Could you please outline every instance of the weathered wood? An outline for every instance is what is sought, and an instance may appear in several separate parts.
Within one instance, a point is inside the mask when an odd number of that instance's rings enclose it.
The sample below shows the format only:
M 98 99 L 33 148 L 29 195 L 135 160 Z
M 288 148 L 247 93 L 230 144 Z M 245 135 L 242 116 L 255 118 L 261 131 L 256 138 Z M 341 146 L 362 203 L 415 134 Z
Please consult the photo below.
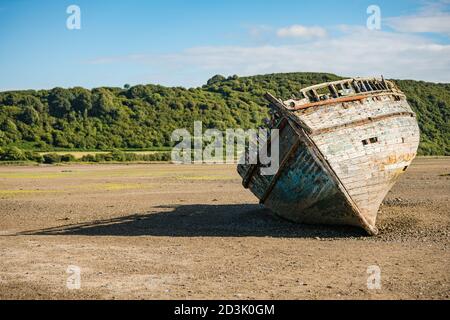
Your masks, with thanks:
M 362 226 L 370 234 L 377 234 L 375 225 L 378 208 L 387 193 L 401 175 L 408 167 L 416 154 L 420 138 L 417 120 L 403 93 L 396 88 L 394 84 L 383 79 L 348 79 L 341 81 L 323 84 L 300 90 L 306 97 L 316 94 L 319 89 L 327 87 L 334 98 L 312 103 L 304 99 L 293 102 L 295 108 L 289 108 L 281 101 L 269 94 L 265 95 L 280 116 L 288 120 L 287 129 L 280 132 L 280 140 L 284 142 L 280 170 L 273 176 L 265 177 L 245 166 L 238 168 L 239 174 L 244 177 L 250 176 L 249 188 L 266 206 L 279 215 L 297 222 L 341 224 Z M 336 88 L 352 88 L 352 93 L 348 96 L 336 98 L 338 94 Z M 291 137 L 295 133 L 296 139 Z
M 296 140 L 287 153 L 282 159 L 281 164 L 280 162 L 279 168 L 277 172 L 272 179 L 272 180 L 260 200 L 260 203 L 264 203 L 268 196 L 271 192 L 281 173 L 282 173 L 290 158 L 296 151 L 300 144 L 300 140 L 296 138 Z
M 296 122 L 304 129 L 309 133 L 312 133 L 312 129 L 305 123 L 300 119 L 290 112 L 289 110 L 284 104 L 281 100 L 279 100 L 269 93 L 265 93 L 265 97 L 271 104 L 280 114 L 286 118 Z

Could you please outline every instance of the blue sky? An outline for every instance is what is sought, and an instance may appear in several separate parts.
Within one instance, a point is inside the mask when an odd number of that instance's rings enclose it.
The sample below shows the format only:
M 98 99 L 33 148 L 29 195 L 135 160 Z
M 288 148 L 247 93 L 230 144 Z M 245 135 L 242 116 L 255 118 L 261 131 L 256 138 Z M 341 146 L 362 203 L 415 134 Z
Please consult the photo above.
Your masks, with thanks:
M 90 88 L 100 86 L 121 86 L 125 84 L 156 83 L 173 86 L 200 86 L 216 73 L 246 75 L 277 72 L 316 71 L 331 72 L 346 76 L 367 76 L 383 74 L 391 78 L 408 78 L 438 82 L 450 82 L 450 0 L 375 0 L 311 1 L 289 0 L 226 0 L 205 1 L 157 0 L 89 0 L 58 1 L 54 0 L 0 0 L 0 90 L 82 86 Z M 73 4 L 79 6 L 81 13 L 81 30 L 70 30 L 66 27 L 67 7 Z M 368 5 L 376 4 L 381 10 L 381 30 L 369 30 L 366 25 Z

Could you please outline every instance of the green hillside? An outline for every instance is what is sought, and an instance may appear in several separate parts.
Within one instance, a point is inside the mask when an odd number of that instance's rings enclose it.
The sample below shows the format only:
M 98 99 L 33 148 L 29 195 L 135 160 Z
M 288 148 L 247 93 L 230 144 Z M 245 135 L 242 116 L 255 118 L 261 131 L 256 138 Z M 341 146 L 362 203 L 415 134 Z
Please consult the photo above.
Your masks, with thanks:
M 204 127 L 221 129 L 238 127 L 246 129 L 259 126 L 267 116 L 268 108 L 263 95 L 267 90 L 282 98 L 288 98 L 302 87 L 322 82 L 340 79 L 337 75 L 316 73 L 290 73 L 254 76 L 240 78 L 236 76 L 228 77 L 216 76 L 210 79 L 204 87 L 187 89 L 179 87 L 170 88 L 157 85 L 140 85 L 125 89 L 117 88 L 98 88 L 90 90 L 78 87 L 69 89 L 55 88 L 51 90 L 37 90 L 0 92 L 0 149 L 13 145 L 25 149 L 39 150 L 72 149 L 106 150 L 113 149 L 147 149 L 170 146 L 170 136 L 173 129 L 186 127 L 191 131 L 195 120 L 202 120 Z M 396 82 L 407 96 L 418 117 L 422 134 L 422 140 L 419 152 L 423 155 L 450 155 L 449 137 L 450 133 L 450 84 L 437 84 L 409 80 Z

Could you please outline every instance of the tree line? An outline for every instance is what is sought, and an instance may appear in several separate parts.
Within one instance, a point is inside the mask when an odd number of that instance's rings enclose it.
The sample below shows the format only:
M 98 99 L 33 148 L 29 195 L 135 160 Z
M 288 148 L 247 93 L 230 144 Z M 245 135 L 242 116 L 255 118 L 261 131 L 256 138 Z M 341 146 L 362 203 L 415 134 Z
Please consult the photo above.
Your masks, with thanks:
M 263 120 L 268 117 L 268 103 L 263 97 L 264 93 L 269 91 L 278 97 L 286 99 L 297 93 L 301 87 L 328 81 L 340 80 L 339 76 L 323 73 L 288 73 L 241 77 L 236 76 L 226 77 L 217 75 L 208 80 L 204 86 L 195 88 L 171 87 L 150 84 L 146 85 L 126 86 L 122 88 L 103 87 L 90 90 L 80 87 L 66 89 L 56 88 L 49 90 L 28 90 L 0 92 L 0 145 L 1 149 L 16 147 L 23 152 L 69 149 L 84 150 L 149 149 L 173 146 L 170 137 L 173 129 L 186 128 L 192 132 L 193 121 L 202 121 L 204 128 L 215 128 L 222 130 L 229 128 L 251 129 L 263 125 Z M 408 80 L 395 80 L 408 97 L 408 101 L 418 116 L 422 139 L 419 149 L 420 155 L 450 155 L 449 137 L 450 133 L 450 84 L 438 84 Z
M 132 161 L 136 162 L 170 161 L 171 157 L 171 152 L 163 152 L 147 153 L 143 154 L 131 152 L 126 152 L 116 149 L 106 153 L 89 153 L 84 155 L 78 160 L 72 153 L 63 154 L 54 152 L 42 153 L 31 150 L 23 150 L 15 146 L 10 146 L 3 149 L 0 146 L 0 159 L 3 163 L 12 162 L 10 163 L 24 162 L 26 163 L 31 162 L 47 164 L 51 164 L 69 162 L 128 162 Z

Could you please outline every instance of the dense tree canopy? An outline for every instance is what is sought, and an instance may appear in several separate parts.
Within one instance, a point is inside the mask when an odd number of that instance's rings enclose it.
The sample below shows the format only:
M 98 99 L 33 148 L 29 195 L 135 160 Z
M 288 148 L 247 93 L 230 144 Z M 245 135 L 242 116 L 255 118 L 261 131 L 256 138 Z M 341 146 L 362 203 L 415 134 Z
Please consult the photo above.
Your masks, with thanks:
M 179 87 L 170 88 L 157 85 L 139 85 L 131 87 L 127 85 L 122 88 L 98 88 L 90 90 L 79 87 L 69 89 L 57 88 L 50 90 L 35 90 L 0 92 L 0 147 L 18 146 L 23 149 L 50 150 L 55 148 L 86 149 L 147 148 L 169 146 L 171 132 L 177 128 L 186 128 L 192 132 L 194 120 L 202 120 L 205 128 L 217 128 L 223 130 L 227 128 L 254 128 L 261 125 L 268 114 L 267 102 L 262 96 L 267 90 L 282 98 L 289 98 L 302 87 L 318 83 L 340 79 L 337 75 L 318 73 L 290 73 L 243 77 L 233 76 L 226 78 L 220 75 L 213 76 L 203 87 L 187 89 Z M 407 96 L 411 105 L 417 113 L 422 134 L 420 154 L 450 155 L 449 139 L 450 131 L 450 84 L 436 84 L 409 80 L 407 81 L 396 81 Z

